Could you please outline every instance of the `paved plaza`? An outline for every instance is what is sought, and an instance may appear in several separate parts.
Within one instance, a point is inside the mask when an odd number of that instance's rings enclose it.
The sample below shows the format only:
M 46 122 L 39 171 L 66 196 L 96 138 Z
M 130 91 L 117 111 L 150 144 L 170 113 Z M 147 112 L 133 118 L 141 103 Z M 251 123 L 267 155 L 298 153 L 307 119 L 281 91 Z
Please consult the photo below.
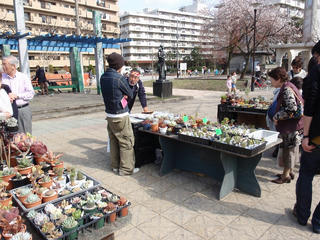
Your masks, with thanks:
M 151 239 L 176 240 L 249 240 L 253 239 L 270 240 L 313 240 L 320 239 L 319 235 L 313 234 L 310 222 L 304 227 L 297 224 L 295 218 L 291 215 L 291 210 L 295 202 L 295 187 L 296 179 L 289 184 L 278 185 L 270 182 L 280 170 L 277 166 L 275 159 L 271 157 L 271 151 L 265 153 L 257 168 L 256 172 L 262 191 L 262 197 L 258 198 L 235 191 L 220 201 L 217 198 L 219 183 L 205 176 L 201 176 L 195 173 L 176 171 L 161 177 L 159 175 L 160 166 L 153 164 L 144 165 L 138 174 L 130 176 L 119 176 L 113 173 L 110 168 L 110 156 L 107 152 L 107 126 L 102 105 L 102 97 L 91 94 L 76 95 L 83 102 L 76 102 L 70 93 L 68 102 L 61 100 L 65 95 L 43 96 L 36 96 L 32 103 L 33 110 L 38 112 L 40 117 L 33 121 L 33 135 L 48 145 L 49 150 L 64 153 L 63 159 L 67 165 L 71 165 L 80 169 L 101 181 L 102 185 L 114 193 L 127 197 L 132 203 L 127 217 L 118 219 L 114 224 L 108 224 L 100 230 L 95 230 L 81 234 L 79 239 L 98 239 L 114 231 L 116 240 L 147 240 Z M 216 121 L 217 108 L 222 92 L 183 90 L 175 90 L 173 95 L 194 97 L 192 99 L 182 98 L 178 101 L 150 101 L 149 108 L 153 110 L 177 113 L 196 114 Z M 82 114 L 65 117 L 56 109 L 57 118 L 46 116 L 45 110 L 54 109 L 58 104 L 64 112 L 69 105 L 75 107 L 81 105 L 83 109 L 77 110 Z M 316 203 L 320 200 L 319 177 L 314 180 L 313 210 Z M 87 104 L 101 104 L 92 111 L 84 112 Z M 255 95 L 264 95 L 269 98 L 273 95 L 271 90 L 267 92 L 254 92 Z M 137 101 L 133 112 L 140 112 L 141 108 Z M 148 93 L 153 90 L 147 87 Z

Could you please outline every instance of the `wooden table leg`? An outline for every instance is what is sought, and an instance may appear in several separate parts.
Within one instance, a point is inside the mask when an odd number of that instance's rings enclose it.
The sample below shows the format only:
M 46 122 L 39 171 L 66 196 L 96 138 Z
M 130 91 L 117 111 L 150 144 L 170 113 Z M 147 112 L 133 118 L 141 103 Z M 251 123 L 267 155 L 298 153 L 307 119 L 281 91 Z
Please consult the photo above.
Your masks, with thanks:
M 220 200 L 226 196 L 233 191 L 233 190 L 236 186 L 237 182 L 237 158 L 238 157 L 223 153 L 220 153 L 220 156 L 221 160 L 224 170 L 224 176 L 222 182 L 222 183 L 219 194 L 219 200 Z
M 249 158 L 239 158 L 238 160 L 237 173 L 237 182 L 236 187 L 243 192 L 244 192 L 257 197 L 261 197 L 261 189 L 256 177 L 255 172 L 256 167 L 261 159 L 262 155 L 263 154 L 257 154 L 259 155 Z

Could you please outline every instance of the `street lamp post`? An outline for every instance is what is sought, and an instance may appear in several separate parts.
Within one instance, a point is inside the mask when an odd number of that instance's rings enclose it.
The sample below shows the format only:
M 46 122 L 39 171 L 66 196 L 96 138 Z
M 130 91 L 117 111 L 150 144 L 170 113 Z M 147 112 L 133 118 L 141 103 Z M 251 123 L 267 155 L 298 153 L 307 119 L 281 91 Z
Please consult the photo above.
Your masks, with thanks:
M 179 37 L 178 28 L 178 24 L 179 20 L 177 20 L 177 24 L 176 31 L 177 37 L 176 35 L 177 40 L 176 44 L 177 46 L 176 50 L 177 58 L 177 78 L 179 78 L 179 48 L 178 50 L 179 42 Z
M 251 91 L 254 91 L 255 77 L 255 59 L 256 37 L 256 15 L 257 9 L 254 9 L 254 26 L 252 27 L 254 27 L 253 31 L 254 29 L 253 42 L 253 46 L 252 63 L 252 72 L 251 87 Z

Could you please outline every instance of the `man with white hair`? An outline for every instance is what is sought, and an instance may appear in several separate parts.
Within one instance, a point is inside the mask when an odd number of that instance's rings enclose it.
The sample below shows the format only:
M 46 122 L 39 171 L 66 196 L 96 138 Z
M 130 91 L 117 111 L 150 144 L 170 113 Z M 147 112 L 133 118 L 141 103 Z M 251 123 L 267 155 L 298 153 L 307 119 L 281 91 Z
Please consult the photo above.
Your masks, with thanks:
M 30 79 L 24 74 L 18 71 L 17 70 L 18 61 L 16 57 L 10 55 L 3 57 L 2 62 L 3 70 L 4 72 L 2 78 L 2 83 L 8 85 L 11 89 L 12 93 L 9 94 L 10 100 L 12 101 L 16 100 L 16 103 L 18 107 L 18 122 L 19 132 L 28 133 L 26 132 L 32 133 L 32 115 L 31 110 L 29 105 L 29 101 L 33 98 L 34 94 L 34 90 Z

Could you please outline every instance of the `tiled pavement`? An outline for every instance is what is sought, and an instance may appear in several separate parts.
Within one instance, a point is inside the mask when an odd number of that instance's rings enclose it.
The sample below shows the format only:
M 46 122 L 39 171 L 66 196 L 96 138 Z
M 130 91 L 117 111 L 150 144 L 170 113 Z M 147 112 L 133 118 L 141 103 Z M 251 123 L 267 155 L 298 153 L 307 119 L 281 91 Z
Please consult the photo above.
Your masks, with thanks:
M 107 225 L 102 229 L 80 235 L 80 239 L 98 239 L 114 231 L 116 240 L 142 240 L 147 239 L 182 240 L 231 240 L 235 239 L 242 240 L 260 239 L 265 240 L 294 240 L 313 240 L 320 239 L 320 236 L 312 233 L 310 223 L 305 227 L 298 225 L 291 213 L 291 209 L 295 201 L 295 180 L 289 184 L 277 185 L 269 182 L 279 170 L 276 165 L 275 159 L 271 158 L 271 153 L 267 152 L 258 166 L 256 172 L 262 191 L 262 197 L 258 198 L 235 191 L 219 202 L 216 197 L 220 184 L 209 178 L 192 173 L 180 171 L 175 171 L 162 177 L 159 176 L 159 166 L 152 164 L 144 165 L 138 174 L 124 177 L 117 176 L 110 170 L 109 155 L 106 150 L 107 133 L 105 115 L 102 111 L 94 113 L 33 122 L 33 134 L 48 145 L 49 149 L 58 152 L 64 152 L 63 160 L 68 164 L 75 166 L 101 181 L 104 186 L 117 194 L 126 196 L 132 204 L 127 217 L 118 219 L 115 224 Z M 194 114 L 198 112 L 200 116 L 205 116 L 211 119 L 216 119 L 216 107 L 219 99 L 220 93 L 180 90 L 179 94 L 193 96 L 195 100 L 188 100 L 177 103 L 160 104 L 154 103 L 149 108 L 164 111 Z M 314 198 L 313 207 L 320 200 L 319 177 L 314 179 Z M 137 103 L 134 110 L 140 112 L 140 107 Z

